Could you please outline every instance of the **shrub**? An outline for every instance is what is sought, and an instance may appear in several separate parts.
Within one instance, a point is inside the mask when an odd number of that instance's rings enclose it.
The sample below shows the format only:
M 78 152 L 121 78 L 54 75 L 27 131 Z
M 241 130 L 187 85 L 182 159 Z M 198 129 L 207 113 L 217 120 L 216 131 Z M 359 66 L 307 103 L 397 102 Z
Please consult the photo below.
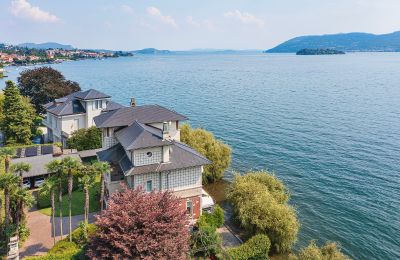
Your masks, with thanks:
M 188 219 L 186 211 L 180 205 L 180 200 L 174 196 L 171 192 L 156 192 L 146 193 L 141 188 L 133 190 L 128 188 L 123 183 L 120 191 L 113 193 L 109 201 L 108 209 L 104 210 L 97 218 L 96 225 L 98 229 L 96 233 L 89 242 L 87 254 L 89 258 L 102 259 L 114 258 L 119 259 L 186 259 L 189 249 L 189 242 Z
M 75 242 L 64 241 L 66 240 L 61 240 L 52 248 L 50 249 L 48 253 L 52 255 L 57 255 L 64 254 L 62 255 L 68 254 L 68 255 L 77 253 L 80 249 L 77 244 L 73 243 Z
M 101 136 L 101 131 L 98 127 L 93 126 L 89 128 L 83 128 L 73 132 L 71 136 L 67 141 L 67 144 L 70 149 L 77 149 L 78 151 L 94 149 L 100 148 L 102 147 Z
M 73 231 L 72 234 L 72 241 L 76 244 L 81 247 L 85 246 L 88 242 L 88 239 L 94 235 L 95 235 L 96 229 L 97 231 L 96 225 L 92 224 L 86 224 L 83 222 L 81 222 L 78 228 Z M 87 229 L 87 233 L 85 235 L 84 227 L 85 229 L 85 225 Z M 67 240 L 69 240 L 69 236 L 68 235 Z
M 216 228 L 209 226 L 202 226 L 196 231 L 192 233 L 190 242 L 191 246 L 191 256 L 199 255 L 206 256 L 210 256 L 218 254 L 221 250 L 221 240 L 220 236 L 216 232 Z
M 180 136 L 183 143 L 185 143 L 193 148 L 211 161 L 212 163 L 204 167 L 203 180 L 204 183 L 211 182 L 222 179 L 224 173 L 230 165 L 231 161 L 231 148 L 227 145 L 220 141 L 216 139 L 212 133 L 200 128 L 196 129 L 191 128 L 188 124 L 183 124 L 180 130 L 181 132 Z
M 268 177 L 261 176 L 269 174 L 268 172 L 253 172 L 248 175 L 240 176 L 236 175 L 227 196 L 234 206 L 234 211 L 241 225 L 251 234 L 255 234 L 260 233 L 268 235 L 272 245 L 272 250 L 277 253 L 289 251 L 291 247 L 297 240 L 297 235 L 300 225 L 297 219 L 296 213 L 294 209 L 286 203 L 288 199 L 288 192 L 281 182 L 271 175 Z
M 212 213 L 204 212 L 203 213 L 199 219 L 197 223 L 197 224 L 199 227 L 210 226 L 214 228 L 215 229 L 221 227 L 224 223 L 224 210 L 218 205 L 216 205 Z
M 268 259 L 268 254 L 271 244 L 269 239 L 267 235 L 258 234 L 249 239 L 247 242 L 237 247 L 228 249 L 227 252 L 232 260 L 238 260 L 259 259 Z
M 349 259 L 349 257 L 342 253 L 340 247 L 337 243 L 333 242 L 326 242 L 325 246 L 319 247 L 317 246 L 315 241 L 311 241 L 309 245 L 306 247 L 300 250 L 300 251 L 296 256 L 295 254 L 291 254 L 289 258 L 291 260 L 345 260 Z

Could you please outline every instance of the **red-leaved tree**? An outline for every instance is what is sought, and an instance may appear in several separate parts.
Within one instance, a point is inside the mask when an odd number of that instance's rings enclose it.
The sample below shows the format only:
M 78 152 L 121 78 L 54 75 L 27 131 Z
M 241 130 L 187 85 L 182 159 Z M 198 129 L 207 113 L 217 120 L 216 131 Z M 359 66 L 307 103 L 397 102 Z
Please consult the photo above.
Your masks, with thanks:
M 170 192 L 156 192 L 146 193 L 141 188 L 133 190 L 123 186 L 122 190 L 113 194 L 109 201 L 109 207 L 98 216 L 96 223 L 98 231 L 89 243 L 87 256 L 92 259 L 187 259 L 189 248 L 189 242 L 188 219 L 185 210 L 179 206 L 179 200 L 173 196 Z

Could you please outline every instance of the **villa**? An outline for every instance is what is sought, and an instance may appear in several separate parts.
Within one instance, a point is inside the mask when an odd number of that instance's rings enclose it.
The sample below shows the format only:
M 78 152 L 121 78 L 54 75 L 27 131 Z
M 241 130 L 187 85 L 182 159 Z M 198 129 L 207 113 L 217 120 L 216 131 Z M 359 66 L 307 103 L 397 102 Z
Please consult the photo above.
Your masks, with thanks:
M 188 120 L 185 116 L 158 105 L 152 105 L 136 106 L 135 102 L 131 102 L 131 107 L 124 107 L 103 113 L 94 118 L 95 125 L 102 130 L 103 150 L 97 153 L 99 160 L 109 162 L 112 170 L 105 178 L 106 195 L 105 200 L 114 192 L 121 188 L 121 181 L 131 188 L 142 187 L 146 192 L 171 190 L 181 200 L 181 207 L 187 210 L 194 221 L 201 215 L 202 179 L 203 166 L 209 164 L 209 160 L 186 145 L 180 142 L 180 134 L 179 125 L 181 121 Z
M 47 128 L 47 134 L 44 139 L 48 142 L 61 142 L 65 148 L 66 145 L 66 141 L 74 131 L 84 128 L 88 128 L 95 125 L 94 124 L 93 118 L 99 115 L 103 112 L 122 107 L 123 106 L 111 101 L 111 97 L 108 95 L 93 89 L 88 89 L 90 90 L 76 92 L 62 98 L 56 99 L 52 102 L 45 104 L 44 106 L 46 110 L 46 117 L 43 123 Z

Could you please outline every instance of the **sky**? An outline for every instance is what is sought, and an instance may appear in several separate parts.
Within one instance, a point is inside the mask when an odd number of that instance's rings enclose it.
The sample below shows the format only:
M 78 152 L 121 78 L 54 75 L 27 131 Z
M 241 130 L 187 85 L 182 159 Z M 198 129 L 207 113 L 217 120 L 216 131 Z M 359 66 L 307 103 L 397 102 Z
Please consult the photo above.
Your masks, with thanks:
M 90 48 L 120 50 L 133 50 L 151 47 L 160 49 L 181 50 L 213 48 L 214 49 L 268 49 L 295 36 L 353 32 L 365 32 L 381 34 L 400 30 L 400 0 L 246 0 L 111 0 L 0 0 L 0 42 L 15 44 L 26 42 L 40 43 L 45 42 L 56 42 L 73 45 L 78 48 Z

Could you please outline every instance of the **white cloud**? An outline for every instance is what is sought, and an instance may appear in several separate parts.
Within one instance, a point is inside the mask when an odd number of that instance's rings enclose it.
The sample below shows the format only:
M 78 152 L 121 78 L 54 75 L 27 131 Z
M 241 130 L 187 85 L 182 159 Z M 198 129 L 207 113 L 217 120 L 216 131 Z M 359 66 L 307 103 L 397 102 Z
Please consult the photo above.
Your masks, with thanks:
M 134 10 L 131 6 L 127 5 L 123 4 L 125 5 L 121 5 L 121 8 L 123 12 L 131 14 L 135 11 Z
M 28 2 L 25 0 L 13 0 L 11 3 L 11 13 L 17 17 L 19 17 L 37 21 L 42 22 L 56 22 L 60 19 L 58 17 L 48 12 L 42 10 L 38 7 L 37 6 L 33 6 Z
M 201 27 L 201 23 L 197 21 L 194 20 L 192 16 L 187 16 L 186 18 L 186 22 L 190 25 L 194 27 L 199 28 Z
M 212 21 L 208 19 L 200 20 L 196 20 L 191 16 L 187 16 L 186 19 L 187 24 L 188 24 L 193 27 L 198 28 L 204 28 L 210 31 L 214 31 L 214 32 L 218 31 L 218 29 Z
M 224 13 L 224 17 L 229 18 L 231 18 L 239 20 L 241 23 L 246 24 L 253 24 L 259 27 L 260 28 L 264 28 L 265 24 L 264 20 L 261 19 L 256 17 L 255 15 L 245 12 L 241 12 L 238 10 L 234 10 L 236 11 L 231 11 Z
M 156 18 L 162 22 L 174 28 L 176 28 L 178 27 L 173 17 L 167 15 L 163 15 L 159 9 L 155 7 L 148 7 L 147 9 L 147 13 L 152 16 Z

